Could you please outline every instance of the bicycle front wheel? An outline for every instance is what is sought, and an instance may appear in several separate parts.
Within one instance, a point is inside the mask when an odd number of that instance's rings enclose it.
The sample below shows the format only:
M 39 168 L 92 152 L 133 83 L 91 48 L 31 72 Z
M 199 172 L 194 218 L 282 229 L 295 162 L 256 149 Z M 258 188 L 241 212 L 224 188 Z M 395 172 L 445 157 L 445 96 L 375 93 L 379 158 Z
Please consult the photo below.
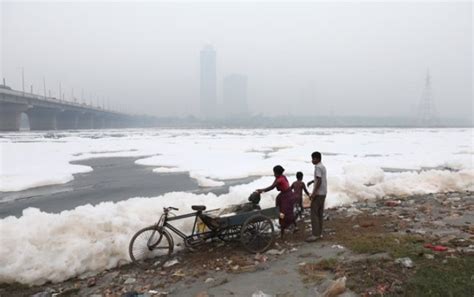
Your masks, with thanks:
M 165 230 L 161 228 L 157 228 L 155 225 L 139 230 L 132 238 L 129 245 L 129 254 L 132 262 L 145 266 L 157 265 L 162 264 L 167 260 L 173 251 L 174 244 L 171 235 Z

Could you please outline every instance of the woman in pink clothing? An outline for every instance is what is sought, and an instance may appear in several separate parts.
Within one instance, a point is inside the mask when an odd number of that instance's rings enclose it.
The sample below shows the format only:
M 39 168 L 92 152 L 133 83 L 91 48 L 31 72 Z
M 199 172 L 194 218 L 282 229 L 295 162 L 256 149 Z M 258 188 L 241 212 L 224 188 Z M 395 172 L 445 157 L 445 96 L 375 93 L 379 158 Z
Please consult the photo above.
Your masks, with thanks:
M 272 185 L 266 188 L 256 190 L 258 193 L 267 192 L 275 188 L 280 192 L 276 198 L 276 205 L 279 209 L 280 217 L 279 221 L 281 228 L 281 237 L 283 237 L 284 231 L 287 228 L 291 225 L 295 223 L 295 219 L 293 210 L 295 201 L 293 192 L 285 175 L 283 175 L 284 169 L 282 166 L 278 165 L 273 168 L 275 179 Z

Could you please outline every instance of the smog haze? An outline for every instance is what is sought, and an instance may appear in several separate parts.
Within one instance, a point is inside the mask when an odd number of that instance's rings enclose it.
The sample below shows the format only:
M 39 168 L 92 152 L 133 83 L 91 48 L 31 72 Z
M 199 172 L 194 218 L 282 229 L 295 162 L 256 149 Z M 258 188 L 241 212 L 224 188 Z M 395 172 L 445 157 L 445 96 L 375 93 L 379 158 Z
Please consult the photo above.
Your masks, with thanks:
M 246 102 L 249 114 L 311 116 L 324 115 L 391 116 L 411 116 L 420 100 L 428 70 L 430 74 L 434 102 L 441 117 L 471 118 L 473 113 L 472 98 L 472 2 L 446 3 L 396 3 L 386 2 L 336 3 L 310 2 L 173 3 L 129 2 L 116 3 L 66 2 L 46 2 L 26 3 L 2 2 L 2 75 L 10 87 L 21 91 L 23 68 L 26 88 L 42 95 L 44 91 L 43 76 L 47 90 L 57 98 L 60 83 L 66 98 L 73 96 L 87 102 L 106 102 L 110 107 L 137 113 L 161 116 L 200 116 L 200 53 L 208 45 L 215 51 L 217 110 L 225 110 L 223 84 L 227 77 L 240 77 L 246 89 Z M 232 81 L 227 88 L 232 91 Z

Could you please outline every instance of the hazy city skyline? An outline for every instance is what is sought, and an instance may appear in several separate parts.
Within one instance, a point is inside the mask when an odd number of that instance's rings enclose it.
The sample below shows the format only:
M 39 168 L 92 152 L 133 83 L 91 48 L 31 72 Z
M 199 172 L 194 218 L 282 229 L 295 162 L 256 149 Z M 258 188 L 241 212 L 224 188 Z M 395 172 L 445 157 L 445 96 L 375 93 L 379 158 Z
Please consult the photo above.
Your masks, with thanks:
M 216 109 L 217 107 L 217 77 L 216 52 L 211 45 L 206 45 L 200 52 L 200 115 L 204 118 L 212 118 L 216 116 L 218 112 Z
M 132 112 L 163 116 L 200 115 L 200 51 L 206 44 L 212 44 L 216 52 L 216 99 L 219 105 L 224 103 L 223 90 L 224 78 L 234 72 L 247 76 L 248 109 L 251 114 L 280 115 L 303 115 L 415 116 L 424 89 L 426 70 L 430 71 L 434 102 L 441 117 L 472 117 L 472 3 L 373 3 L 290 3 L 252 2 L 230 3 L 92 3 L 88 2 L 28 3 L 1 2 L 1 74 L 12 88 L 22 89 L 21 73 L 24 68 L 26 91 L 34 84 L 35 93 L 43 94 L 43 76 L 47 88 L 58 98 L 59 81 L 67 98 L 74 88 L 75 97 L 110 102 L 111 106 Z

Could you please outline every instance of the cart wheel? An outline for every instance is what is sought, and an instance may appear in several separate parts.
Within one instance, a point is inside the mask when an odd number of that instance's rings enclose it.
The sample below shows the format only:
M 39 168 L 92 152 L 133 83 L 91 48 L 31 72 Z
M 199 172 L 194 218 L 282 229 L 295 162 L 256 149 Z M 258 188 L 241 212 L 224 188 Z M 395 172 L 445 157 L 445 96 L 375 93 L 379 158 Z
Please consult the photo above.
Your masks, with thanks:
M 222 230 L 217 234 L 218 238 L 225 242 L 230 242 L 238 240 L 241 232 L 241 227 L 240 225 L 236 225 L 224 229 Z
M 263 252 L 269 249 L 273 245 L 275 240 L 274 231 L 274 227 L 272 221 L 266 216 L 258 214 L 247 219 L 242 226 L 240 236 L 243 247 L 250 252 L 255 253 Z
M 154 226 L 150 226 L 140 230 L 132 237 L 129 246 L 129 254 L 133 263 L 143 266 L 151 266 L 158 261 L 162 264 L 172 254 L 174 243 L 172 238 L 168 232 L 162 228 L 158 229 Z

